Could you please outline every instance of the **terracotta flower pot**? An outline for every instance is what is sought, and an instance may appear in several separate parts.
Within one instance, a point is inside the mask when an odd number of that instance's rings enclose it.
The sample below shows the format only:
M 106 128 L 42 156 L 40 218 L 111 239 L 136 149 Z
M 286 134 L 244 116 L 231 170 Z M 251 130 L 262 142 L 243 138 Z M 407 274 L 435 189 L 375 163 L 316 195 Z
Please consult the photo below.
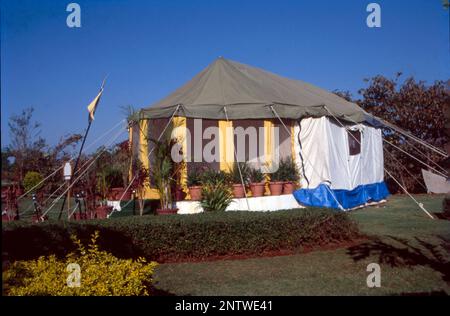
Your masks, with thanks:
M 250 184 L 250 188 L 253 197 L 259 197 L 264 195 L 265 183 L 263 182 L 259 182 L 261 183 L 252 183 Z
M 275 181 L 277 182 L 270 182 L 269 185 L 270 191 L 272 196 L 273 195 L 281 195 L 283 188 L 283 182 L 279 181 Z
M 164 215 L 177 214 L 178 209 L 177 208 L 173 209 L 158 209 L 160 208 L 156 209 L 156 213 L 159 215 Z
M 245 187 L 241 184 L 233 184 L 233 196 L 236 198 L 241 198 L 245 197 Z
M 201 200 L 202 196 L 202 191 L 201 193 L 202 187 L 200 186 L 194 186 L 187 188 L 189 189 L 189 193 L 192 201 L 197 201 Z
M 283 184 L 283 194 L 292 194 L 294 192 L 295 188 L 295 186 L 293 182 L 288 181 Z

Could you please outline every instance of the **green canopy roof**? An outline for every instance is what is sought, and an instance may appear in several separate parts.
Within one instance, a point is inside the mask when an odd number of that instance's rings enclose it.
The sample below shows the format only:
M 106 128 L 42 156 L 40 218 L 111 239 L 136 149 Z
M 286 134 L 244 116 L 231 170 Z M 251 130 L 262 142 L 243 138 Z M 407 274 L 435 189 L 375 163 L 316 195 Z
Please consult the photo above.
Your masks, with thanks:
M 330 115 L 325 106 L 337 117 L 361 122 L 367 120 L 370 116 L 356 104 L 349 102 L 335 94 L 302 81 L 285 78 L 260 69 L 222 58 L 218 58 L 205 69 L 184 85 L 176 90 L 165 98 L 140 112 L 141 118 L 164 118 L 171 117 L 178 106 L 176 115 L 194 118 L 217 119 L 226 119 L 224 108 L 225 106 L 229 119 L 257 119 L 276 118 L 270 107 L 271 104 L 281 118 L 297 119 L 310 116 L 317 117 Z

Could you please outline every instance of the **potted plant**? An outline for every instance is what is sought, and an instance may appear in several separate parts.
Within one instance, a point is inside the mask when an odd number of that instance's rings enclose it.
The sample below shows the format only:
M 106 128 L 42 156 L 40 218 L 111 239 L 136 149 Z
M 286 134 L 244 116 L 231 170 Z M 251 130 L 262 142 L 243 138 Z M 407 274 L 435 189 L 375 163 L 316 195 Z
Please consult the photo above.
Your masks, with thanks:
M 281 167 L 281 163 L 279 167 L 275 172 L 274 172 L 270 174 L 270 178 L 269 187 L 271 194 L 272 195 L 281 195 L 283 189 L 283 185 L 284 183 L 282 177 L 283 179 L 283 173 Z
M 200 203 L 202 207 L 205 212 L 218 211 L 225 211 L 232 201 L 233 196 L 230 187 L 230 179 L 229 174 L 222 171 L 217 171 L 212 170 L 205 172 L 202 182 L 202 199 Z
M 296 183 L 299 179 L 299 175 L 297 167 L 294 161 L 290 158 L 285 158 L 287 159 L 283 159 L 280 161 L 280 165 L 282 180 L 284 181 L 283 186 L 283 194 L 292 194 L 295 189 L 296 185 Z
M 160 207 L 155 212 L 160 215 L 165 214 L 176 214 L 178 209 L 173 206 L 173 200 L 172 189 L 176 182 L 176 174 L 177 170 L 174 162 L 171 157 L 171 149 L 176 143 L 176 139 L 167 139 L 159 141 L 157 140 L 152 140 L 155 144 L 155 158 L 152 167 L 151 174 L 160 198 Z
M 202 193 L 201 178 L 201 172 L 196 168 L 191 169 L 193 170 L 189 170 L 187 177 L 187 184 L 191 200 L 196 201 L 200 201 L 202 196 L 201 193 Z
M 247 163 L 243 162 L 237 162 L 239 163 L 234 163 L 233 168 L 231 172 L 232 187 L 233 195 L 236 198 L 241 198 L 245 197 L 245 190 L 247 185 L 248 187 L 249 179 L 249 167 Z
M 264 175 L 259 168 L 251 168 L 249 172 L 250 185 L 250 189 L 253 197 L 259 197 L 264 195 L 265 182 Z

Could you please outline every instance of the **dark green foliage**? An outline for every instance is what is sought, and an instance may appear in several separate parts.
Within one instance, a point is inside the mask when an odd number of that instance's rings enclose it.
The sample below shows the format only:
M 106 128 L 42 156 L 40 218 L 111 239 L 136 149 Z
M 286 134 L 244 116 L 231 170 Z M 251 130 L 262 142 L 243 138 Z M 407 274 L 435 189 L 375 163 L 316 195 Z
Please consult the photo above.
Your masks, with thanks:
M 199 186 L 201 185 L 201 171 L 197 168 L 193 168 L 188 171 L 187 178 L 187 185 L 188 187 Z
M 73 250 L 73 244 L 70 239 L 70 234 L 76 234 L 83 241 L 87 241 L 94 230 L 99 230 L 102 237 L 99 246 L 120 258 L 134 258 L 141 256 L 160 262 L 178 260 L 191 260 L 223 255 L 258 255 L 267 251 L 290 250 L 300 250 L 304 247 L 309 247 L 350 240 L 359 236 L 358 228 L 354 222 L 349 219 L 348 215 L 320 209 L 308 209 L 272 212 L 211 212 L 194 215 L 138 216 L 68 223 L 52 221 L 36 224 L 21 222 L 12 222 L 2 226 L 2 245 L 3 261 L 36 258 L 42 255 L 54 254 L 61 256 Z
M 232 183 L 235 184 L 241 184 L 243 179 L 244 185 L 248 185 L 250 182 L 249 175 L 250 177 L 250 169 L 249 165 L 245 162 L 235 162 L 233 165 L 233 170 L 232 168 L 231 175 Z M 242 178 L 241 180 L 241 176 L 242 174 Z M 240 171 L 239 169 L 240 166 Z
M 231 179 L 230 174 L 225 172 L 221 170 L 219 171 L 212 169 L 205 169 L 201 176 L 201 183 L 204 185 L 209 183 L 213 184 L 220 183 L 230 184 L 231 183 Z
M 294 161 L 289 157 L 280 160 L 279 169 L 278 171 L 280 180 L 285 181 L 290 181 L 295 182 L 299 180 L 299 173 Z
M 109 167 L 105 169 L 106 173 L 106 181 L 109 185 L 109 188 L 113 188 L 122 187 L 124 186 L 121 170 L 114 167 Z
M 249 178 L 251 183 L 259 183 L 264 181 L 264 175 L 259 168 L 251 168 L 249 172 Z
M 233 196 L 230 189 L 228 184 L 224 181 L 219 181 L 215 183 L 207 183 L 203 185 L 202 190 L 202 196 L 201 205 L 203 209 L 207 212 L 216 211 L 222 212 L 226 210 L 226 209 L 230 204 L 232 200 Z
M 271 182 L 284 181 L 283 176 L 282 170 L 280 169 L 280 165 L 277 170 L 275 172 L 269 173 L 270 179 Z

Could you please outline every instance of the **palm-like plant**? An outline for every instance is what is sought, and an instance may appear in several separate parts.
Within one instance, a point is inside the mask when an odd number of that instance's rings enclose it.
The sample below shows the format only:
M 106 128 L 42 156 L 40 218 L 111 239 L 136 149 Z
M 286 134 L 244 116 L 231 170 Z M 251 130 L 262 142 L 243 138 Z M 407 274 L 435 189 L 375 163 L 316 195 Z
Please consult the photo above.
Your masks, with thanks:
M 176 144 L 176 140 L 167 138 L 160 141 L 158 140 L 151 140 L 155 145 L 155 158 L 152 164 L 151 176 L 160 196 L 161 209 L 171 209 L 173 200 L 172 189 L 176 182 L 176 174 L 178 171 L 174 162 L 171 157 L 171 149 Z
M 232 201 L 232 194 L 230 190 L 229 186 L 226 180 L 220 180 L 214 181 L 207 182 L 203 185 L 202 192 L 202 198 L 201 205 L 205 212 L 215 211 L 225 211 Z

